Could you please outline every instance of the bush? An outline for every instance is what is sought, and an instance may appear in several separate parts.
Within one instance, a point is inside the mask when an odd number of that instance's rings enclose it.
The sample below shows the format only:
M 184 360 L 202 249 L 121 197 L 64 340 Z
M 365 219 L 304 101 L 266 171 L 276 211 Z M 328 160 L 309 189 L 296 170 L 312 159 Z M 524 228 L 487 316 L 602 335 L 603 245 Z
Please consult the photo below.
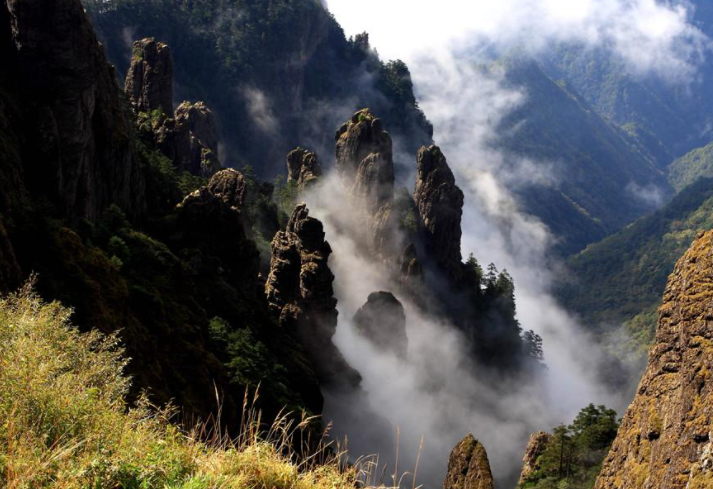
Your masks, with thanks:
M 246 409 L 241 436 L 231 441 L 205 424 L 186 432 L 170 422 L 176 413 L 174 409 L 153 407 L 143 397 L 132 407 L 124 402 L 131 380 L 122 374 L 128 361 L 123 355 L 116 335 L 104 336 L 97 332 L 82 334 L 69 323 L 71 311 L 57 303 L 45 304 L 28 285 L 16 294 L 0 299 L 0 420 L 0 477 L 8 487 L 96 487 L 271 488 L 354 488 L 359 467 L 346 467 L 341 458 L 323 447 L 309 463 L 296 464 L 291 442 L 293 436 L 312 420 L 293 423 L 286 417 L 279 418 L 266 435 L 260 429 L 259 414 Z

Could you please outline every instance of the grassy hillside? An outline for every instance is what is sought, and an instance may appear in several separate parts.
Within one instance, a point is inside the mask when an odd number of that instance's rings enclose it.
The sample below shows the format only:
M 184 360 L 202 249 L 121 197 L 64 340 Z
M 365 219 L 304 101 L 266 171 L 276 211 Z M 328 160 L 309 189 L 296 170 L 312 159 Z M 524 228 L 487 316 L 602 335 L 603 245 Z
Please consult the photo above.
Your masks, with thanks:
M 686 251 L 698 233 L 713 228 L 713 179 L 702 179 L 681 191 L 669 204 L 654 214 L 641 219 L 619 232 L 588 248 L 569 260 L 568 279 L 559 292 L 559 296 L 569 309 L 580 314 L 588 325 L 602 331 L 611 331 L 624 323 L 632 335 L 636 348 L 645 349 L 651 340 L 655 326 L 656 310 L 664 290 L 667 279 L 679 257 Z
M 510 154 L 551 165 L 551 181 L 545 183 L 533 182 L 525 176 L 518 174 L 522 183 L 514 189 L 521 198 L 524 210 L 541 218 L 560 239 L 556 249 L 563 254 L 572 254 L 614 232 L 655 208 L 655 202 L 642 198 L 641 188 L 666 196 L 670 190 L 663 172 L 651 158 L 630 141 L 626 133 L 602 117 L 581 97 L 565 84 L 555 82 L 544 73 L 537 63 L 527 60 L 510 58 L 500 62 L 506 69 L 506 81 L 514 87 L 524 89 L 527 95 L 526 102 L 506 118 L 499 130 L 504 135 L 498 143 Z
M 678 192 L 701 177 L 709 178 L 713 177 L 713 142 L 704 147 L 696 149 L 677 159 L 669 166 L 668 170 L 670 183 Z
M 170 423 L 176 413 L 148 405 L 144 400 L 129 408 L 124 400 L 131 381 L 121 373 L 129 360 L 123 357 L 115 336 L 104 336 L 96 332 L 81 334 L 69 323 L 70 311 L 56 303 L 45 304 L 26 287 L 20 293 L 0 299 L 0 420 L 0 479 L 5 487 L 76 487 L 255 488 L 273 489 L 354 488 L 359 467 L 341 467 L 336 458 L 323 447 L 310 462 L 294 464 L 292 438 L 308 420 L 295 424 L 282 417 L 267 434 L 259 429 L 259 418 L 254 414 L 244 417 L 242 435 L 232 442 L 205 426 L 186 432 Z

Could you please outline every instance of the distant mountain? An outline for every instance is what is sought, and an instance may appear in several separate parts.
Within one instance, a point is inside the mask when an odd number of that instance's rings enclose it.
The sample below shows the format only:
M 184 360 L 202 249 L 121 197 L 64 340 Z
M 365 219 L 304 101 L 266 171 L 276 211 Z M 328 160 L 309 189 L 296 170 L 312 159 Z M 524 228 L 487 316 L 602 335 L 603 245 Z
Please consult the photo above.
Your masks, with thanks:
M 703 178 L 683 190 L 665 207 L 653 214 L 639 220 L 619 232 L 588 248 L 568 261 L 567 279 L 559 291 L 559 296 L 568 309 L 581 315 L 586 324 L 600 332 L 613 331 L 624 325 L 635 341 L 634 347 L 643 353 L 652 339 L 656 318 L 656 313 L 667 279 L 675 264 L 699 233 L 713 228 L 713 179 Z
M 514 173 L 516 177 L 510 188 L 520 197 L 522 209 L 542 219 L 559 239 L 555 250 L 562 255 L 572 254 L 616 231 L 637 218 L 653 210 L 672 192 L 662 171 L 651 156 L 633 141 L 625 132 L 597 113 L 595 109 L 567 84 L 554 82 L 533 60 L 511 57 L 500 61 L 496 69 L 505 69 L 507 83 L 516 88 L 525 90 L 527 96 L 524 104 L 507 116 L 499 128 L 499 146 L 505 150 L 512 165 L 502 171 Z M 550 174 L 544 179 L 533 179 L 514 164 L 522 158 L 532 160 Z
M 651 153 L 662 167 L 693 149 L 705 145 L 712 139 L 713 121 L 713 92 L 707 88 L 713 81 L 713 60 L 709 54 L 690 79 L 677 79 L 677 73 L 670 73 L 666 76 L 638 76 L 626 67 L 623 61 L 606 48 L 591 49 L 579 44 L 564 43 L 551 47 L 539 58 L 546 72 L 554 78 L 564 80 L 573 87 L 601 114 L 625 130 Z M 713 36 L 713 6 L 705 0 L 695 0 L 688 3 L 694 7 L 692 23 L 708 36 Z
M 701 148 L 698 148 L 675 160 L 668 168 L 669 178 L 669 182 L 678 192 L 699 178 L 704 177 L 709 178 L 713 177 L 713 142 Z

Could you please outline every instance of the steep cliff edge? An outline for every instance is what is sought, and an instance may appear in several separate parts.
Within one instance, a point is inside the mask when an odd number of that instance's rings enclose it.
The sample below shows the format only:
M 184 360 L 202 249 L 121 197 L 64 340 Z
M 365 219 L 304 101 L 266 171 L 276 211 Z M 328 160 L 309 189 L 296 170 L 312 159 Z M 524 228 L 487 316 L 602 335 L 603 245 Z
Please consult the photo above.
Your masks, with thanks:
M 8 113 L 17 139 L 19 157 L 23 163 L 25 174 L 33 176 L 24 182 L 29 191 L 42 194 L 56 204 L 59 215 L 73 219 L 96 219 L 109 204 L 116 204 L 133 216 L 141 215 L 144 210 L 144 178 L 131 143 L 130 124 L 121 102 L 113 68 L 109 64 L 79 0 L 10 0 L 0 4 L 0 29 L 5 29 L 1 37 L 11 39 L 4 62 L 3 90 L 5 99 L 14 101 L 21 111 Z
M 713 301 L 713 231 L 699 236 L 688 251 L 679 261 L 669 279 L 660 310 L 655 342 L 650 351 L 648 365 L 635 397 L 624 418 L 613 446 L 604 463 L 603 469 L 595 487 L 599 489 L 653 488 L 704 488 L 713 485 L 713 466 L 711 433 L 713 384 L 709 375 L 713 367 Z

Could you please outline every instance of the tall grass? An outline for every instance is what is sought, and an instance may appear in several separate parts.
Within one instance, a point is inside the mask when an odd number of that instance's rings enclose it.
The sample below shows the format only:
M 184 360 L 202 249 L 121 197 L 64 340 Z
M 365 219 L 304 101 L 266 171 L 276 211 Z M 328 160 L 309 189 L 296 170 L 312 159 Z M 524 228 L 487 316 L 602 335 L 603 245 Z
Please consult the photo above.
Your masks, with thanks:
M 314 419 L 282 415 L 266 430 L 262 429 L 260 413 L 250 407 L 254 400 L 246 397 L 240 437 L 229 439 L 220 428 L 219 415 L 212 422 L 200 424 L 188 431 L 175 425 L 176 409 L 154 407 L 144 397 L 134 406 L 128 406 L 124 399 L 131 380 L 123 374 L 126 363 L 116 336 L 104 336 L 97 332 L 81 333 L 70 324 L 70 310 L 56 303 L 44 303 L 27 284 L 21 291 L 0 300 L 0 486 L 11 488 L 50 487 L 117 488 L 244 488 L 267 489 L 346 488 L 382 486 L 376 473 L 378 459 L 362 459 L 353 464 L 346 464 L 346 453 L 336 446 L 312 443 L 305 435 Z

